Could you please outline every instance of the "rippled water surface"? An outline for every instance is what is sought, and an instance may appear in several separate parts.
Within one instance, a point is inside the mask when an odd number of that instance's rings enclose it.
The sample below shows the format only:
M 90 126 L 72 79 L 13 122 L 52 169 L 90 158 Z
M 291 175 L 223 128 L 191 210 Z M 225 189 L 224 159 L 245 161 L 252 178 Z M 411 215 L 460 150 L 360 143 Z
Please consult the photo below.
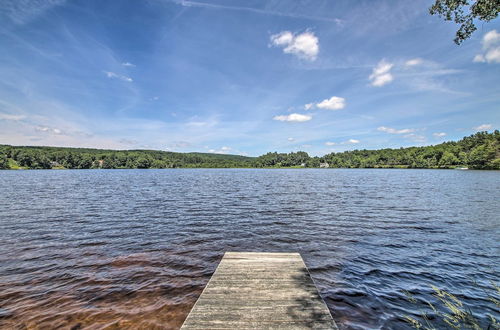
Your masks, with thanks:
M 455 293 L 481 317 L 488 313 L 498 316 L 483 290 L 491 288 L 490 280 L 498 282 L 500 259 L 500 172 L 443 170 L 321 170 L 183 169 L 179 170 L 114 170 L 0 171 L 0 328 L 144 328 L 175 329 L 179 327 L 210 277 L 225 251 L 297 251 L 301 253 L 321 293 L 340 328 L 351 329 L 374 328 L 405 328 L 404 315 L 414 316 L 419 308 L 407 300 L 403 290 L 411 292 L 419 300 L 430 299 L 432 284 Z

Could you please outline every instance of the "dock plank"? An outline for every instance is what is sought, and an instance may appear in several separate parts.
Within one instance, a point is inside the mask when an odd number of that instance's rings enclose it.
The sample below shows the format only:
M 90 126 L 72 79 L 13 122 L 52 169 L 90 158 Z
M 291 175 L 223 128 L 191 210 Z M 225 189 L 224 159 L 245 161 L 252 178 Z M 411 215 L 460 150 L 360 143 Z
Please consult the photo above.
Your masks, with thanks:
M 333 329 L 337 328 L 326 305 L 320 296 L 299 253 L 230 252 L 226 252 L 215 272 L 186 319 L 181 329 Z

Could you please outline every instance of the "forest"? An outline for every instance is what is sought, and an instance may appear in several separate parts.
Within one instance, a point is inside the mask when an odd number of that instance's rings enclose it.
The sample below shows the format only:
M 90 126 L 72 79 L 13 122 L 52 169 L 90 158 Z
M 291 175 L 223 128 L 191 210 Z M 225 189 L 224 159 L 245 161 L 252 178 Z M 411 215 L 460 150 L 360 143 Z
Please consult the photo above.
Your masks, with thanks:
M 500 169 L 500 132 L 496 130 L 492 133 L 480 132 L 457 141 L 445 142 L 437 145 L 394 149 L 364 150 L 357 150 L 326 154 L 321 157 L 312 157 L 303 151 L 287 153 L 271 152 L 258 157 L 202 153 L 181 153 L 151 150 L 112 150 L 77 148 L 0 145 L 0 169 L 115 169 L 178 168 L 278 168 L 301 167 L 314 168 L 318 167 L 341 168 L 449 168 L 466 167 L 470 169 Z

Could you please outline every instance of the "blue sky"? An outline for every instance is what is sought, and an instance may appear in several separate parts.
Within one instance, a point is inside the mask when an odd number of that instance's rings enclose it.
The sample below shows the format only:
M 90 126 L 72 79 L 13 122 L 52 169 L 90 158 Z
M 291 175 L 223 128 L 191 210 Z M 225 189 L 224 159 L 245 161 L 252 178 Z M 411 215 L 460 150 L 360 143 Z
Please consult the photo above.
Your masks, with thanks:
M 5 0 L 0 3 L 0 144 L 40 145 L 132 149 L 156 149 L 184 152 L 193 151 L 250 155 L 255 156 L 271 151 L 286 152 L 302 150 L 314 155 L 353 149 L 370 149 L 434 144 L 448 140 L 455 140 L 479 130 L 491 130 L 500 128 L 500 20 L 480 24 L 477 32 L 459 47 L 452 42 L 457 25 L 427 14 L 432 1 L 240 0 L 184 1 L 178 0 L 122 1 Z

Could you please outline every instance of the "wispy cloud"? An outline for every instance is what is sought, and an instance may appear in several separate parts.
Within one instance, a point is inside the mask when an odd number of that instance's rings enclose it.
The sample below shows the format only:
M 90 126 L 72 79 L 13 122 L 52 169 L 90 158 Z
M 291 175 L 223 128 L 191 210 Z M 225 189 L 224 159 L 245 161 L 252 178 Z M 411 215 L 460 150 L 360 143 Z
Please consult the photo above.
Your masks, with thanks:
M 445 137 L 447 134 L 444 132 L 436 132 L 432 134 L 434 137 L 439 138 Z
M 312 119 L 312 116 L 308 115 L 304 115 L 296 113 L 291 113 L 293 114 L 285 115 L 280 115 L 273 117 L 273 119 L 278 121 L 295 122 L 303 122 L 308 121 Z
M 122 66 L 129 67 L 136 67 L 136 65 L 129 62 L 124 62 L 123 61 Z
M 403 129 L 398 129 L 382 126 L 377 128 L 378 131 L 385 132 L 391 134 L 404 134 L 411 133 L 415 131 L 415 129 L 411 129 L 407 128 Z
M 25 119 L 27 117 L 24 115 L 16 115 L 4 113 L 0 113 L 0 120 L 18 121 L 21 120 Z
M 404 65 L 408 67 L 415 66 L 419 65 L 423 63 L 423 59 L 419 58 L 415 58 L 413 59 L 407 60 Z
M 490 124 L 484 124 L 480 125 L 472 128 L 475 130 L 478 131 L 484 131 L 492 129 L 492 125 Z
M 423 143 L 427 140 L 425 136 L 414 133 L 415 132 L 419 130 L 411 128 L 397 129 L 389 127 L 382 126 L 377 128 L 377 130 L 383 132 L 391 134 L 395 134 L 400 135 L 404 133 L 403 138 L 419 143 Z
M 381 60 L 373 70 L 371 75 L 369 77 L 370 82 L 371 80 L 371 85 L 376 87 L 380 87 L 389 83 L 393 80 L 393 76 L 390 71 L 394 64 L 392 63 L 386 62 L 385 60 Z
M 4 1 L 0 1 L 0 16 L 6 16 L 12 21 L 17 24 L 24 24 L 39 16 L 48 10 L 56 6 L 64 4 L 67 1 L 63 0 L 20 0 L 10 1 L 6 0 Z
M 117 79 L 128 82 L 132 82 L 133 80 L 133 79 L 127 76 L 121 75 L 113 72 L 107 71 L 103 71 L 106 75 L 108 78 Z
M 325 142 L 326 147 L 327 146 L 331 146 L 342 145 L 356 144 L 360 143 L 360 140 L 354 139 L 350 139 L 342 142 L 330 142 L 332 141 Z
M 293 54 L 300 58 L 312 61 L 316 60 L 317 56 L 319 52 L 319 40 L 314 33 L 309 31 L 299 34 L 294 34 L 289 31 L 283 31 L 279 33 L 272 35 L 270 39 L 272 46 L 280 47 L 283 48 L 283 52 L 286 53 Z
M 221 148 L 217 149 L 209 149 L 209 153 L 220 154 L 228 154 L 231 150 L 232 152 L 232 148 L 227 146 L 222 146 Z
M 425 136 L 413 133 L 412 133 L 402 136 L 405 138 L 410 140 L 414 142 L 423 143 L 427 141 L 427 140 Z
M 218 122 L 215 118 L 204 119 L 197 117 L 195 117 L 190 119 L 190 121 L 186 122 L 185 125 L 186 126 L 190 128 L 208 128 L 216 126 Z
M 196 7 L 218 9 L 227 10 L 242 11 L 246 11 L 258 14 L 296 18 L 330 22 L 336 23 L 339 26 L 343 24 L 343 22 L 340 18 L 322 16 L 308 15 L 303 14 L 282 12 L 273 10 L 262 9 L 249 7 L 239 6 L 230 6 L 218 4 L 195 1 L 185 0 L 168 0 L 166 1 L 187 7 Z
M 179 149 L 183 149 L 188 148 L 193 146 L 192 143 L 191 143 L 187 141 L 174 141 L 168 144 L 168 149 L 172 149 L 174 150 Z
M 407 85 L 411 88 L 420 91 L 430 91 L 457 94 L 464 94 L 463 92 L 455 91 L 445 86 L 444 81 L 440 77 L 462 73 L 462 70 L 444 68 L 442 64 L 429 60 L 425 60 L 421 58 L 407 60 L 403 65 L 395 65 L 393 70 L 397 72 L 398 78 L 402 83 Z
M 62 131 L 60 129 L 46 126 L 39 126 L 35 127 L 35 130 L 39 132 L 43 132 L 51 134 L 55 134 L 57 135 L 62 134 Z

